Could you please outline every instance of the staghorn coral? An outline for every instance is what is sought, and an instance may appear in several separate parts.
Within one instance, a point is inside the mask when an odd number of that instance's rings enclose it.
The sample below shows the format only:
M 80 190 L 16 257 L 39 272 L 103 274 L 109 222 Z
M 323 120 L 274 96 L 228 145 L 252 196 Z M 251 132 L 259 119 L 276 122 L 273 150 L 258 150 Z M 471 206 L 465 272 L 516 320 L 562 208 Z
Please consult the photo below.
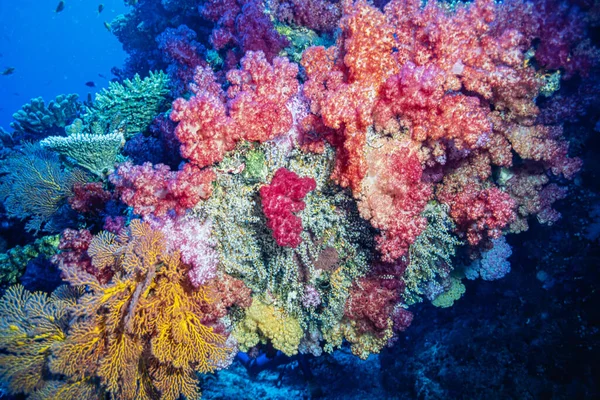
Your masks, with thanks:
M 63 273 L 66 280 L 74 286 L 85 286 L 89 289 L 78 301 L 73 312 L 80 318 L 71 328 L 65 341 L 56 351 L 50 365 L 52 371 L 77 379 L 98 377 L 103 387 L 116 398 L 123 399 L 157 398 L 175 400 L 182 395 L 192 399 L 200 395 L 195 372 L 205 373 L 214 371 L 219 363 L 226 359 L 231 350 L 224 345 L 226 337 L 206 324 L 212 318 L 205 314 L 203 304 L 211 303 L 208 293 L 219 294 L 206 288 L 191 289 L 187 282 L 187 268 L 181 263 L 178 252 L 167 252 L 164 235 L 139 220 L 134 220 L 129 227 L 118 236 L 105 231 L 93 239 L 88 250 L 93 265 L 100 270 L 108 268 L 114 270 L 115 276 L 108 284 L 102 284 L 92 275 L 63 264 Z

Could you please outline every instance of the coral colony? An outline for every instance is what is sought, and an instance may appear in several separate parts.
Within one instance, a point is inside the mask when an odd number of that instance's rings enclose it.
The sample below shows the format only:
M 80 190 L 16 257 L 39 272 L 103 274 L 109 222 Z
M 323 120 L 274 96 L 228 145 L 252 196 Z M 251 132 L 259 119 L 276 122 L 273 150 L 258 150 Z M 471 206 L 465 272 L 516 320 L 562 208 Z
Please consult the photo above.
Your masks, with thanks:
M 6 290 L 0 302 L 0 374 L 11 394 L 23 393 L 31 399 L 197 399 L 201 392 L 198 376 L 229 367 L 238 352 L 278 351 L 288 356 L 331 352 L 345 344 L 362 360 L 392 344 L 412 323 L 411 305 L 425 301 L 448 308 L 465 292 L 464 279 L 498 280 L 510 271 L 511 248 L 504 236 L 526 231 L 532 218 L 549 225 L 561 218 L 552 203 L 564 198 L 583 162 L 569 155 L 569 142 L 560 124 L 582 112 L 576 98 L 559 95 L 561 83 L 584 88 L 600 54 L 588 41 L 584 13 L 566 1 L 478 0 L 469 3 L 409 0 L 375 1 L 263 0 L 131 1 L 131 12 L 112 21 L 111 28 L 130 56 L 109 87 L 83 104 L 75 95 L 59 96 L 47 105 L 37 98 L 14 115 L 13 132 L 2 131 L 1 196 L 7 217 L 23 221 L 31 242 L 0 255 L 0 279 Z M 23 286 L 23 275 L 40 256 L 55 265 L 62 279 L 35 293 Z

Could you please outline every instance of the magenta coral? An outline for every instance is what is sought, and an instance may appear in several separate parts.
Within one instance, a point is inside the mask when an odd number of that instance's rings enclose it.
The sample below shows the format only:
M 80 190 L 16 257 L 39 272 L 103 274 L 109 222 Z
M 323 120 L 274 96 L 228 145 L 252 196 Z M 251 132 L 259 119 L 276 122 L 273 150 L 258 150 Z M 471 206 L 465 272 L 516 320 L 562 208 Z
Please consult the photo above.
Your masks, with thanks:
M 308 193 L 316 188 L 316 183 L 314 179 L 305 177 L 301 178 L 295 173 L 283 168 L 279 168 L 276 172 L 270 184 L 261 187 L 260 192 L 263 212 L 267 218 L 267 226 L 272 232 L 274 238 L 279 246 L 297 247 L 301 242 L 302 222 L 300 218 L 293 214 L 302 210 L 305 208 L 305 204 L 302 200 Z

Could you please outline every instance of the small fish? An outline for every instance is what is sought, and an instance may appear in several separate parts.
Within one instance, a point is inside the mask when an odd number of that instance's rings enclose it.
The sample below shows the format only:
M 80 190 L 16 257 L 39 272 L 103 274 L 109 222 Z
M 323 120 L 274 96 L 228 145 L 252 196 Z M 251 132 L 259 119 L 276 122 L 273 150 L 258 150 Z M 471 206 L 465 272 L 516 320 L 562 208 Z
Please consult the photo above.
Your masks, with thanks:
M 92 104 L 93 102 L 92 98 L 92 94 L 88 92 L 87 97 L 87 102 L 88 104 Z
M 107 77 L 102 74 L 99 73 L 98 75 L 99 77 L 105 79 L 109 79 Z
M 16 96 L 20 96 L 20 93 L 16 92 L 13 92 L 13 95 Z
M 104 4 L 100 4 L 98 7 L 98 14 L 100 14 L 104 9 Z
M 89 81 L 85 83 L 86 86 L 91 87 L 96 87 L 96 85 L 93 81 Z
M 15 69 L 14 67 L 7 67 L 0 75 L 6 76 L 10 75 L 14 73 Z
M 59 13 L 63 11 L 65 7 L 65 2 L 61 0 L 58 4 L 55 10 L 55 13 Z
M 110 23 L 109 23 L 105 21 L 104 22 L 104 26 L 110 33 L 111 31 L 111 27 Z

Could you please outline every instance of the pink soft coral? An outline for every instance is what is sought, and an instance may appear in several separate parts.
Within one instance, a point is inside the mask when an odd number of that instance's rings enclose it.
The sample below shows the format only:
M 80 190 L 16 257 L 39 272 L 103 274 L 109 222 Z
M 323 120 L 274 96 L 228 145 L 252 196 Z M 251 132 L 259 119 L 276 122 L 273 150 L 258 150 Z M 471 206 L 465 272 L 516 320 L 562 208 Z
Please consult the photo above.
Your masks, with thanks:
M 181 155 L 197 166 L 204 167 L 222 160 L 226 152 L 233 150 L 237 142 L 242 139 L 261 142 L 273 139 L 292 129 L 293 117 L 290 101 L 298 93 L 297 65 L 277 56 L 270 65 L 262 52 L 248 52 L 241 62 L 241 69 L 231 70 L 226 75 L 231 85 L 226 95 L 217 82 L 214 74 L 210 68 L 198 68 L 195 77 L 195 83 L 190 86 L 195 95 L 188 100 L 180 98 L 173 103 L 172 120 L 180 123 L 174 132 L 181 143 Z
M 405 254 L 418 235 L 425 229 L 426 219 L 420 215 L 431 196 L 432 192 L 431 185 L 422 181 L 422 168 L 415 150 L 409 143 L 401 143 L 394 141 L 390 141 L 384 144 L 379 143 L 379 148 L 370 149 L 367 158 L 368 167 L 367 174 L 363 182 L 360 200 L 358 207 L 362 217 L 369 220 L 374 227 L 380 229 L 381 233 L 377 238 L 377 245 L 384 261 L 392 262 Z
M 159 229 L 163 234 L 165 238 L 168 251 L 179 251 L 182 262 L 191 267 L 188 275 L 193 285 L 199 287 L 203 285 L 216 276 L 219 259 L 219 255 L 215 248 L 216 244 L 216 240 L 211 234 L 212 224 L 210 220 L 202 221 L 191 216 L 183 216 L 175 218 L 150 218 L 148 221 L 154 229 Z
M 125 204 L 133 208 L 135 213 L 145 216 L 151 214 L 161 216 L 172 210 L 179 214 L 194 206 L 202 199 L 208 198 L 213 193 L 211 184 L 215 177 L 214 171 L 208 170 L 201 170 L 193 165 L 187 164 L 179 171 L 171 171 L 168 166 L 161 164 L 154 165 L 147 163 L 137 166 L 128 162 L 123 164 L 108 178 L 115 186 L 115 190 Z

